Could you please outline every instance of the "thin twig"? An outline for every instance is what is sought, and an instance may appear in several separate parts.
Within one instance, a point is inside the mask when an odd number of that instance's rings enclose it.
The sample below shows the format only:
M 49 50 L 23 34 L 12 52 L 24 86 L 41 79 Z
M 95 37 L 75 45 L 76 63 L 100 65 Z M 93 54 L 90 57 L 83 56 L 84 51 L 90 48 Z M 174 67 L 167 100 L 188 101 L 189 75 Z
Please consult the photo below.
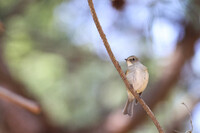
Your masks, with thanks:
M 0 87 L 0 98 L 7 100 L 26 109 L 35 114 L 39 114 L 41 111 L 39 105 L 35 102 L 25 98 L 21 96 L 16 94 L 13 92 L 9 91 L 9 90 L 2 87 Z
M 157 128 L 159 132 L 160 133 L 164 133 L 163 129 L 162 128 L 159 123 L 155 117 L 153 113 L 150 109 L 146 104 L 139 96 L 134 90 L 131 86 L 126 78 L 125 74 L 124 73 L 121 68 L 121 67 L 118 62 L 115 58 L 115 57 L 112 51 L 108 42 L 105 34 L 104 33 L 100 24 L 97 16 L 95 10 L 94 5 L 92 0 L 88 0 L 88 2 L 91 12 L 92 16 L 99 33 L 101 38 L 103 41 L 105 47 L 109 55 L 109 56 L 118 72 L 120 75 L 126 86 L 135 97 L 142 106 L 143 108 L 152 120 Z
M 185 106 L 190 117 L 190 121 L 191 129 L 187 131 L 183 132 L 185 131 L 180 131 L 174 130 L 175 133 L 192 133 L 193 131 L 193 126 L 192 122 L 191 115 L 190 111 L 187 105 L 183 102 L 182 104 Z
M 186 108 L 190 117 L 190 122 L 191 128 L 188 132 L 187 130 L 186 133 L 192 133 L 193 131 L 193 125 L 191 117 L 191 112 L 188 107 L 185 103 L 182 103 Z

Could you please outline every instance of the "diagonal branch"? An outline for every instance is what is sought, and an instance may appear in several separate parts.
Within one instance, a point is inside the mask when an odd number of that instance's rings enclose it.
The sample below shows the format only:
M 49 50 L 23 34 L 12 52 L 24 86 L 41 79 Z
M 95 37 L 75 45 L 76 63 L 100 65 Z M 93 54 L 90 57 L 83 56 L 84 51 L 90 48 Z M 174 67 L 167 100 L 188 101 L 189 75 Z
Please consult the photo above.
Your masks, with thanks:
M 100 24 L 97 16 L 95 10 L 94 5 L 92 1 L 93 0 L 88 0 L 88 4 L 89 4 L 92 16 L 99 33 L 102 40 L 103 40 L 104 46 L 105 46 L 110 58 L 112 61 L 115 67 L 120 75 L 126 86 L 135 97 L 142 106 L 143 108 L 152 120 L 157 128 L 159 132 L 160 133 L 164 133 L 163 129 L 162 128 L 159 123 L 155 117 L 153 113 L 150 109 L 146 104 L 132 88 L 127 79 L 126 78 L 126 77 L 121 68 L 117 60 L 116 60 L 114 55 L 107 40 L 106 35 L 104 33 Z
M 179 40 L 179 42 L 177 42 L 177 46 L 176 49 L 169 59 L 170 59 L 169 63 L 164 69 L 168 71 L 164 71 L 161 75 L 165 75 L 160 77 L 158 81 L 152 85 L 152 87 L 144 92 L 143 97 L 149 107 L 152 109 L 159 103 L 165 100 L 165 99 L 174 88 L 173 86 L 176 84 L 179 79 L 182 70 L 184 66 L 187 62 L 189 60 L 193 57 L 195 50 L 194 52 L 195 47 L 198 43 L 197 42 L 199 38 L 200 33 L 190 24 L 184 25 L 185 29 L 184 34 L 185 34 L 182 40 Z M 130 131 L 136 129 L 137 126 L 142 124 L 145 120 L 145 113 L 141 108 L 140 106 L 136 106 L 134 111 L 135 113 L 132 119 L 130 120 L 121 118 L 121 121 L 120 126 L 116 126 L 120 124 L 113 121 L 120 116 L 121 116 L 121 111 L 120 113 L 116 112 L 111 113 L 107 118 L 104 123 L 102 127 L 105 131 L 115 133 L 125 133 Z M 168 133 L 168 128 L 164 131 Z M 156 97 L 152 97 L 152 95 L 155 95 L 156 93 Z
M 26 98 L 15 93 L 6 88 L 0 86 L 0 99 L 8 100 L 8 101 L 20 106 L 35 114 L 39 114 L 41 111 L 41 110 L 38 104 L 35 102 Z M 5 65 L 2 61 L 3 59 L 2 60 L 2 55 L 0 54 L 0 66 L 1 64 L 0 70 L 0 74 L 4 79 L 5 77 L 1 75 L 5 74 L 10 75 Z M 2 35 L 4 34 L 5 28 L 4 30 L 4 26 L 0 21 L 0 45 L 2 41 Z M 1 51 L 2 50 L 0 47 L 0 53 Z M 0 80 L 2 80 L 1 78 L 0 76 Z
M 21 96 L 16 94 L 16 93 L 9 91 L 9 90 L 2 87 L 0 87 L 0 98 L 7 100 L 26 109 L 32 112 L 32 113 L 39 114 L 41 110 L 40 109 L 39 105 L 35 102 L 31 100 L 25 98 Z

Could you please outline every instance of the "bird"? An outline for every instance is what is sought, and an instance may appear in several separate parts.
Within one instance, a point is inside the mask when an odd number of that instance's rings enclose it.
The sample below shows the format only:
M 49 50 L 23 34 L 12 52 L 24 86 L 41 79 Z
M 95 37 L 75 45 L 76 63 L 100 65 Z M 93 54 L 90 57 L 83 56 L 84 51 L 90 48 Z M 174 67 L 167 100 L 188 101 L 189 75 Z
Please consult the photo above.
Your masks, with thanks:
M 146 89 L 149 79 L 149 75 L 147 67 L 142 64 L 136 56 L 132 55 L 133 56 L 129 56 L 126 60 L 127 67 L 127 71 L 125 73 L 127 79 L 130 84 L 135 91 L 141 96 L 142 92 Z M 123 114 L 126 115 L 131 116 L 132 118 L 133 114 L 133 109 L 135 104 L 137 104 L 137 101 L 128 88 L 126 88 L 128 96 L 128 97 L 127 101 L 123 110 Z

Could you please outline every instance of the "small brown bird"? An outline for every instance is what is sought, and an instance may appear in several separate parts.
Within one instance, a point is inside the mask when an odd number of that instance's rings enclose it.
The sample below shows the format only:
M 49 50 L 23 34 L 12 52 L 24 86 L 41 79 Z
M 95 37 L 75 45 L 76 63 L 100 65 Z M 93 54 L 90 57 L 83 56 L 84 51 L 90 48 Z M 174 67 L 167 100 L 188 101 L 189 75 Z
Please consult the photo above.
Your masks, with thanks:
M 136 92 L 140 95 L 142 94 L 142 93 L 145 89 L 148 83 L 149 78 L 149 74 L 147 68 L 142 64 L 140 62 L 136 56 L 131 56 L 126 59 L 125 58 L 127 65 L 127 70 L 125 74 L 127 79 Z M 137 101 L 130 91 L 127 88 L 128 98 L 128 99 L 124 108 L 123 113 L 124 114 L 126 115 L 127 113 L 129 116 L 133 116 L 133 112 L 134 104 L 138 102 Z

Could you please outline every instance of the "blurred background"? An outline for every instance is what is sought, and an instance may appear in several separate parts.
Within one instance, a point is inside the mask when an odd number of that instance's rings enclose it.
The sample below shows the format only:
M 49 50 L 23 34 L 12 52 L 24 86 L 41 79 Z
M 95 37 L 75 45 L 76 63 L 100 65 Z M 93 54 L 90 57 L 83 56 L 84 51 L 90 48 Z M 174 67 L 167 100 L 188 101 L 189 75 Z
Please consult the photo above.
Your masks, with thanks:
M 93 21 L 88 4 L 86 0 L 0 0 L 0 87 L 3 87 L 22 96 L 33 100 L 40 104 L 43 113 L 36 115 L 0 97 L 0 133 L 7 133 L 101 133 L 105 132 L 114 133 L 155 133 L 157 130 L 153 123 L 143 110 L 140 105 L 136 105 L 133 119 L 123 115 L 122 112 L 127 97 L 125 86 L 110 60 L 101 40 Z M 173 133 L 176 131 L 184 132 L 191 129 L 190 116 L 186 107 L 181 103 L 185 103 L 189 108 L 194 128 L 193 133 L 200 133 L 200 43 L 199 39 L 200 31 L 200 2 L 196 0 L 100 0 L 94 0 L 95 8 L 101 24 L 113 51 L 113 52 L 125 72 L 126 66 L 124 59 L 131 55 L 136 55 L 145 66 L 147 66 L 150 74 L 150 80 L 147 88 L 142 97 L 153 111 L 166 133 Z

